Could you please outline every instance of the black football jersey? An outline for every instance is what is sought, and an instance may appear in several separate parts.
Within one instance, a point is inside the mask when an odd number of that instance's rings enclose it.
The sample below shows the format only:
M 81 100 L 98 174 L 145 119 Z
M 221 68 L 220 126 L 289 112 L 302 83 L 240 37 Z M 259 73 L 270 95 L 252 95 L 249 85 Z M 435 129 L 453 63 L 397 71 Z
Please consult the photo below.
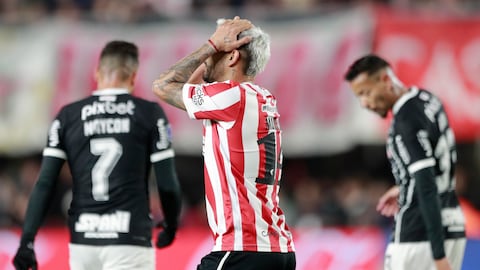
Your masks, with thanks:
M 465 236 L 464 225 L 464 220 L 455 191 L 455 179 L 454 175 L 456 160 L 457 159 L 454 135 L 449 123 L 441 101 L 430 92 L 413 87 L 396 102 L 393 108 L 393 120 L 389 132 L 387 142 L 387 155 L 390 161 L 396 182 L 400 187 L 399 205 L 400 209 L 395 218 L 393 241 L 402 242 L 428 241 L 426 226 L 419 207 L 418 196 L 422 196 L 421 192 L 416 195 L 416 183 L 413 176 L 415 172 L 426 168 L 433 167 L 435 172 L 435 180 L 441 211 L 441 216 L 445 239 L 463 237 Z
M 129 94 L 126 89 L 105 89 L 95 92 L 91 96 L 63 107 L 53 122 L 49 131 L 47 145 L 43 152 L 44 156 L 51 156 L 67 160 L 73 177 L 72 199 L 68 215 L 68 221 L 72 243 L 96 245 L 127 244 L 151 246 L 152 221 L 150 216 L 148 180 L 151 164 L 175 156 L 171 144 L 171 137 L 169 123 L 161 107 L 156 103 L 137 98 Z

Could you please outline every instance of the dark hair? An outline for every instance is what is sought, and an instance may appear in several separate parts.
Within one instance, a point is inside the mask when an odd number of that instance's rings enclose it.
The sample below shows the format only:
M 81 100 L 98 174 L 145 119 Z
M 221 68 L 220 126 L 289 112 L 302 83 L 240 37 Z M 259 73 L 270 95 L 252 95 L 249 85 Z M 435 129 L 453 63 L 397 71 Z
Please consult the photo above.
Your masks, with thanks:
M 356 78 L 360 74 L 366 72 L 369 76 L 384 68 L 391 66 L 388 62 L 382 58 L 374 54 L 369 54 L 362 57 L 357 60 L 350 66 L 345 75 L 344 78 L 347 81 L 351 81 Z
M 124 41 L 118 41 L 116 40 L 108 42 L 102 50 L 100 55 L 99 66 L 103 72 L 118 72 L 122 79 L 127 79 L 132 73 L 136 72 L 139 63 L 138 56 L 138 49 L 136 45 L 132 43 Z
M 130 58 L 138 62 L 138 49 L 136 45 L 132 43 L 124 41 L 120 41 L 114 40 L 116 41 L 111 41 L 106 44 L 101 53 L 100 58 L 101 59 L 105 59 L 103 58 L 111 56 L 118 57 L 123 59 L 127 59 Z

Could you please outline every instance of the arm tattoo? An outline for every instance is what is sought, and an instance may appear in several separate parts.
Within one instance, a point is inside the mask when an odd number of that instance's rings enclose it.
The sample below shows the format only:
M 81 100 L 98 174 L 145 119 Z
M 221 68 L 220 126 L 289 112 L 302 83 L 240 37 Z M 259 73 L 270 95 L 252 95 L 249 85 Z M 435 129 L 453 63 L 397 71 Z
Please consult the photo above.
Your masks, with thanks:
M 185 106 L 182 97 L 182 87 L 187 82 L 194 71 L 209 57 L 215 53 L 213 47 L 208 44 L 205 44 L 194 52 L 179 61 L 166 71 L 160 75 L 153 85 L 153 90 L 156 95 L 166 102 L 178 108 L 185 110 Z

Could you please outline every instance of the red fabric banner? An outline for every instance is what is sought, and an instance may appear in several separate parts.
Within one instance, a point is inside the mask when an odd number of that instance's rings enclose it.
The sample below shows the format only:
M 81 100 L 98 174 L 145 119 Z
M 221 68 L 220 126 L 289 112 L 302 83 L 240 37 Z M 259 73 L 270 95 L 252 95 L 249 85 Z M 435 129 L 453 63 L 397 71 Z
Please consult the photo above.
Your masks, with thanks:
M 422 14 L 410 12 L 396 12 L 389 10 L 378 10 L 375 37 L 374 51 L 388 60 L 396 71 L 399 78 L 408 85 L 416 85 L 436 93 L 443 101 L 458 141 L 472 141 L 480 137 L 480 17 L 472 18 L 445 16 L 438 14 Z
M 378 270 L 382 264 L 384 246 L 386 241 L 384 233 L 378 228 L 315 228 L 293 232 L 295 240 L 297 266 L 297 270 L 315 270 L 319 269 L 330 270 L 346 269 L 367 270 Z M 177 234 L 175 242 L 169 247 L 162 249 L 156 249 L 157 269 L 164 269 L 187 270 L 195 269 L 203 256 L 209 253 L 213 246 L 213 242 L 210 233 L 207 228 L 181 228 Z M 68 244 L 69 238 L 67 229 L 63 227 L 57 228 L 45 228 L 40 230 L 35 242 L 36 255 L 39 265 L 39 269 L 60 270 L 68 269 Z M 19 230 L 3 229 L 0 233 L 0 270 L 9 270 L 13 269 L 11 262 L 19 242 Z

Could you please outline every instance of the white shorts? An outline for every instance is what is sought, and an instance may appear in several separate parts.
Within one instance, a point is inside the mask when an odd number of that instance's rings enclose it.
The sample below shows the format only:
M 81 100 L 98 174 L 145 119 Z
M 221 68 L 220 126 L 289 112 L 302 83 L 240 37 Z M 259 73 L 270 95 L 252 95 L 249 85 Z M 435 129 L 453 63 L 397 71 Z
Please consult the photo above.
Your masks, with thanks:
M 99 246 L 87 245 L 73 244 L 69 243 L 69 253 L 70 255 L 69 262 L 71 270 L 143 270 L 155 270 L 155 250 L 151 247 L 147 247 L 128 245 L 115 245 Z
M 389 243 L 386 250 L 384 265 L 384 270 L 409 270 L 413 269 L 432 270 L 436 270 L 430 244 L 429 242 L 409 242 L 407 243 Z M 445 241 L 445 250 L 446 256 L 451 266 L 452 270 L 461 270 L 466 243 L 466 238 L 460 238 L 458 239 L 449 239 Z

